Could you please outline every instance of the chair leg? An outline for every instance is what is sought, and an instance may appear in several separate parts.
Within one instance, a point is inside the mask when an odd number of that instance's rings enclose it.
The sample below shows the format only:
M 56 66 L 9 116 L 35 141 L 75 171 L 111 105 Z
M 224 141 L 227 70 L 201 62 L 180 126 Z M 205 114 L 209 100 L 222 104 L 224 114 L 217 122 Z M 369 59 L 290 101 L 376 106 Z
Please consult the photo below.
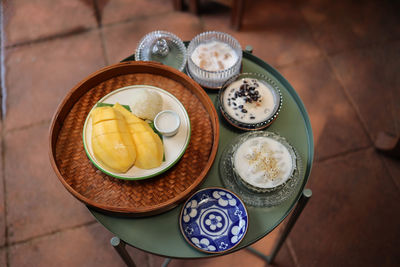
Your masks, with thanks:
M 240 30 L 242 22 L 244 7 L 244 0 L 233 0 L 233 2 L 231 14 L 231 27 L 235 30 Z
M 126 249 L 126 243 L 119 238 L 117 237 L 112 237 L 110 241 L 111 243 L 111 244 L 118 253 L 128 267 L 136 267 L 136 266 L 133 260 L 128 253 Z
M 199 10 L 199 7 L 198 0 L 189 0 L 189 4 L 188 2 L 189 7 L 189 11 L 193 14 L 198 14 Z
M 283 231 L 275 245 L 270 255 L 266 255 L 259 251 L 251 247 L 246 248 L 254 254 L 260 257 L 270 264 L 272 264 L 279 251 L 284 243 L 286 239 L 296 222 L 302 212 L 308 201 L 311 197 L 313 192 L 309 189 L 305 189 L 302 194 L 302 195 L 299 200 Z
M 173 6 L 174 10 L 181 11 L 183 10 L 183 0 L 173 0 Z

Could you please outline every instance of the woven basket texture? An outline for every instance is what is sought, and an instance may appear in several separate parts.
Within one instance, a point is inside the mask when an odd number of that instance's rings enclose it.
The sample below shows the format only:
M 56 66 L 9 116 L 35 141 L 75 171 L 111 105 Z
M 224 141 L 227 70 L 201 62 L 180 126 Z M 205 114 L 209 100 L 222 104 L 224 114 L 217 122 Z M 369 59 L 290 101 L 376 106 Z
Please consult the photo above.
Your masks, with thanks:
M 55 162 L 62 177 L 72 190 L 76 192 L 75 196 L 79 195 L 88 202 L 95 203 L 94 207 L 110 211 L 119 211 L 130 212 L 138 214 L 157 213 L 157 210 L 165 210 L 175 206 L 178 202 L 183 201 L 183 197 L 190 193 L 188 189 L 195 183 L 199 184 L 199 175 L 206 166 L 212 149 L 214 132 L 211 124 L 210 115 L 199 98 L 183 84 L 171 78 L 160 75 L 145 73 L 134 73 L 113 77 L 99 84 L 85 93 L 74 105 L 62 123 L 58 136 L 55 148 Z M 93 106 L 103 97 L 114 90 L 130 85 L 152 85 L 163 89 L 173 94 L 184 106 L 189 116 L 191 123 L 191 139 L 187 149 L 180 161 L 168 171 L 156 177 L 144 180 L 130 181 L 117 179 L 104 174 L 94 166 L 88 158 L 83 147 L 82 133 L 85 120 Z

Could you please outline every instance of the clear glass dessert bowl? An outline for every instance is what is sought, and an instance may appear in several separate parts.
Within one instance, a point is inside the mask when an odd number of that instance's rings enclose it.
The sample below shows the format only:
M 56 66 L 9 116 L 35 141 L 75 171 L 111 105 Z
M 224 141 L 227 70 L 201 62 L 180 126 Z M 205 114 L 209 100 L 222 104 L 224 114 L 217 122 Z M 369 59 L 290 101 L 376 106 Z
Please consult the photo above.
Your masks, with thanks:
M 221 180 L 224 186 L 240 196 L 245 203 L 254 206 L 261 206 L 266 207 L 278 205 L 291 197 L 301 184 L 301 179 L 303 172 L 301 160 L 295 148 L 282 136 L 277 133 L 266 131 L 252 131 L 240 135 L 235 138 L 227 145 L 222 153 L 219 165 L 219 171 Z
M 296 165 L 296 156 L 293 148 L 284 138 L 271 132 L 253 132 L 243 136 L 239 141 L 236 150 L 231 157 L 234 172 L 242 183 L 249 189 L 258 192 L 271 192 L 283 186 L 293 175 Z
M 282 95 L 278 86 L 273 80 L 261 74 L 255 73 L 242 73 L 232 77 L 224 84 L 219 92 L 218 99 L 218 106 L 224 118 L 232 125 L 237 128 L 244 130 L 257 130 L 265 128 L 271 124 L 277 117 L 282 105 Z
M 186 66 L 187 60 L 187 53 L 186 48 L 184 44 L 181 39 L 172 33 L 164 31 L 154 31 L 147 34 L 140 40 L 135 53 L 135 59 L 138 61 L 156 61 L 175 68 L 181 71 L 183 71 Z
M 222 32 L 208 31 L 198 35 L 191 40 L 187 49 L 188 59 L 187 65 L 188 73 L 194 80 L 204 87 L 218 89 L 230 78 L 240 72 L 242 57 L 242 48 L 238 41 L 232 36 Z

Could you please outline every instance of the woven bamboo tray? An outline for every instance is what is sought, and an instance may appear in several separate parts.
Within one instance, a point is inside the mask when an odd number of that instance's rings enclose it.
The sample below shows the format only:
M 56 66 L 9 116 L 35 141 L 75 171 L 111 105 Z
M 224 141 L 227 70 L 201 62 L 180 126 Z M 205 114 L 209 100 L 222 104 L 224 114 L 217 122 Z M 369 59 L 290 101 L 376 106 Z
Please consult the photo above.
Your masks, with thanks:
M 157 214 L 171 209 L 180 203 L 197 188 L 206 176 L 215 158 L 217 150 L 219 137 L 219 124 L 217 114 L 213 104 L 208 96 L 200 86 L 186 75 L 170 67 L 151 62 L 142 62 L 128 61 L 103 68 L 88 77 L 72 89 L 60 104 L 53 118 L 50 129 L 50 147 L 49 151 L 51 164 L 59 179 L 69 192 L 85 204 L 104 212 L 118 215 L 135 216 L 144 216 Z M 184 106 L 189 115 L 192 130 L 190 142 L 184 155 L 176 165 L 166 172 L 154 178 L 137 181 L 125 181 L 108 176 L 97 169 L 88 159 L 83 147 L 82 132 L 85 120 L 92 107 L 104 96 L 116 89 L 127 86 L 140 84 L 151 85 L 161 88 L 175 95 Z

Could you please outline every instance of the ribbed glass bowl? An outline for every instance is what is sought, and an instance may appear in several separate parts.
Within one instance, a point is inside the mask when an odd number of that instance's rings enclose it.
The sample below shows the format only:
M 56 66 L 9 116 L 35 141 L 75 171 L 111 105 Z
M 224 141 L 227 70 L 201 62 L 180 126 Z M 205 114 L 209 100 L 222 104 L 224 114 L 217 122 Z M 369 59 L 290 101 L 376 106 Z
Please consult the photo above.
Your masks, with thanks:
M 267 127 L 272 124 L 277 117 L 279 113 L 282 106 L 283 101 L 281 92 L 277 84 L 273 80 L 266 76 L 258 73 L 242 73 L 232 77 L 227 81 L 224 84 L 219 92 L 218 99 L 218 106 L 224 118 L 233 126 L 242 130 L 259 130 Z M 271 114 L 260 121 L 253 123 L 242 121 L 230 115 L 224 102 L 224 96 L 227 92 L 227 90 L 231 84 L 237 81 L 241 80 L 246 78 L 255 79 L 260 83 L 264 84 L 270 91 L 273 97 L 274 101 L 274 106 Z
M 187 51 L 185 46 L 181 39 L 172 33 L 164 31 L 154 31 L 147 34 L 140 40 L 135 53 L 135 59 L 138 61 L 154 61 L 159 62 L 172 67 L 181 71 L 183 71 L 186 66 L 187 60 Z M 157 49 L 157 45 L 159 45 L 160 49 Z M 165 51 L 162 51 L 163 47 Z
M 232 36 L 222 32 L 208 31 L 200 34 L 193 38 L 190 42 L 187 50 L 188 58 L 188 72 L 191 77 L 197 82 L 201 85 L 208 88 L 212 88 L 216 89 L 221 87 L 229 78 L 239 73 L 240 71 L 242 59 L 242 50 L 241 46 L 237 40 Z M 202 68 L 194 63 L 191 56 L 195 50 L 200 44 L 204 44 L 213 41 L 218 41 L 226 44 L 230 46 L 236 55 L 237 59 L 233 66 L 223 70 L 215 71 L 210 71 Z

